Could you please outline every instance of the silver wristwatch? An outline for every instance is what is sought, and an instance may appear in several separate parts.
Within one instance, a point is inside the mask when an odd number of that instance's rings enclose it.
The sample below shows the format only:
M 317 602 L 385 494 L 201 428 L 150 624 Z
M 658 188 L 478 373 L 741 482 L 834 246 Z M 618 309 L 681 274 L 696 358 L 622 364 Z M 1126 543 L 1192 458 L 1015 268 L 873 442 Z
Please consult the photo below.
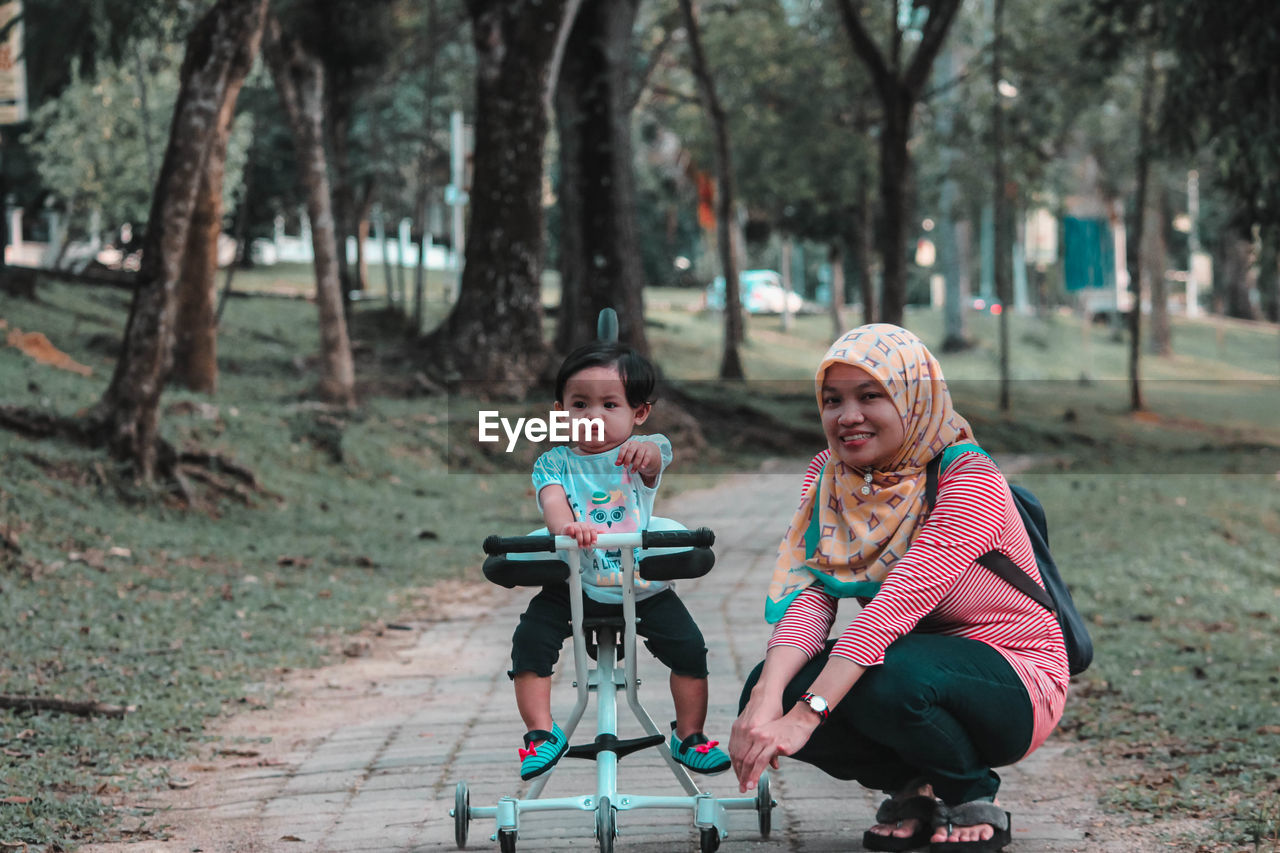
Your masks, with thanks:
M 830 713 L 830 708 L 829 704 L 825 698 L 811 693 L 805 693 L 800 697 L 800 701 L 806 703 L 820 718 L 821 722 L 826 722 Z

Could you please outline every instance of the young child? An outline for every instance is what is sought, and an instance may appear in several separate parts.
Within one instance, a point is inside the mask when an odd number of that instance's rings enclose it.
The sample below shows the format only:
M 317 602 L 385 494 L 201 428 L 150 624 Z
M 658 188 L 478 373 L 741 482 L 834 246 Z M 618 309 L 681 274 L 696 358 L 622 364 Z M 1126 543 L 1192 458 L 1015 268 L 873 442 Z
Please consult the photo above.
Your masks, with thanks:
M 537 458 L 532 477 L 538 503 L 550 533 L 574 537 L 582 548 L 584 617 L 621 615 L 623 573 L 620 550 L 590 549 L 599 533 L 633 532 L 647 527 L 661 474 L 672 459 L 670 442 L 662 435 L 632 436 L 632 430 L 648 418 L 657 374 L 651 363 L 624 345 L 598 341 L 575 350 L 566 358 L 557 375 L 555 409 L 569 412 L 571 420 L 600 419 L 604 434 L 579 429 L 577 445 L 555 447 Z M 676 716 L 669 748 L 678 762 L 699 773 L 718 773 L 730 768 L 730 758 L 703 734 L 708 699 L 706 649 L 703 636 L 686 608 L 666 582 L 646 581 L 635 577 L 637 631 L 653 654 L 671 670 L 670 685 Z M 568 748 L 567 737 L 551 716 L 551 675 L 564 640 L 571 635 L 568 583 L 545 587 L 531 601 L 513 635 L 512 676 L 519 711 L 528 730 L 520 753 L 522 780 L 539 776 L 556 764 Z

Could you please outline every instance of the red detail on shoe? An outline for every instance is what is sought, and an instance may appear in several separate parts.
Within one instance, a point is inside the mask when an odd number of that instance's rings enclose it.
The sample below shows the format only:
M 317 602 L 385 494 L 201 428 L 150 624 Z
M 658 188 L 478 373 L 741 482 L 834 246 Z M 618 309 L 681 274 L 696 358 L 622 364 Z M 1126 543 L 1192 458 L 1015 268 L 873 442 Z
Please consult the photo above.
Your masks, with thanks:
M 693 747 L 696 751 L 702 754 L 708 754 L 711 749 L 717 747 L 719 742 L 714 740 Z
M 522 761 L 528 757 L 536 757 L 537 753 L 537 745 L 528 749 L 522 747 L 518 749 L 519 757 Z

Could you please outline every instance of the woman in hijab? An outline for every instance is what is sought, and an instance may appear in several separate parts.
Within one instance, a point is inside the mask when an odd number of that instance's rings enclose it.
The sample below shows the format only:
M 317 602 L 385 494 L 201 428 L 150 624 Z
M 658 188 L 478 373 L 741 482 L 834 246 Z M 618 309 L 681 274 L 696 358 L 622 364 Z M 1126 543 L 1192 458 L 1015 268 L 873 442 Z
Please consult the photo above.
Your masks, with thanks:
M 992 768 L 1017 762 L 1042 744 L 1061 716 L 1067 691 L 1068 667 L 1062 632 L 1052 614 L 975 561 L 988 551 L 1001 550 L 1038 583 L 1042 583 L 1029 540 L 1002 473 L 975 444 L 969 423 L 955 411 L 938 363 L 917 336 L 895 325 L 877 324 L 852 329 L 833 344 L 816 371 L 817 396 L 828 448 L 814 459 L 804 483 L 803 497 L 781 543 L 765 617 L 776 625 L 764 660 L 748 678 L 731 741 L 730 756 L 742 790 L 754 788 L 762 772 L 785 755 L 889 794 L 862 840 L 868 850 L 904 850 L 929 844 L 934 853 L 1000 850 L 1010 841 L 1010 815 L 994 804 L 1000 780 Z M 828 639 L 840 599 L 853 597 L 864 605 L 837 639 Z M 926 505 L 926 465 L 947 450 L 934 506 Z

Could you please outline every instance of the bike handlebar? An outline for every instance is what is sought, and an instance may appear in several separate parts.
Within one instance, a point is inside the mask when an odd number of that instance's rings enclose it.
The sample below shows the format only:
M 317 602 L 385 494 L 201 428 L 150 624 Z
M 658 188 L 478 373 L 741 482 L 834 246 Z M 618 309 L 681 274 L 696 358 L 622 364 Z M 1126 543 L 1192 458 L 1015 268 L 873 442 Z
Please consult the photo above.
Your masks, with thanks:
M 640 531 L 631 533 L 603 534 L 598 535 L 594 548 L 617 548 L 630 547 L 653 548 L 682 547 L 709 548 L 715 543 L 714 531 L 704 527 L 693 530 Z M 492 535 L 484 539 L 483 550 L 490 555 L 514 553 L 551 552 L 562 550 L 579 550 L 577 542 L 573 537 L 544 535 L 504 537 Z

